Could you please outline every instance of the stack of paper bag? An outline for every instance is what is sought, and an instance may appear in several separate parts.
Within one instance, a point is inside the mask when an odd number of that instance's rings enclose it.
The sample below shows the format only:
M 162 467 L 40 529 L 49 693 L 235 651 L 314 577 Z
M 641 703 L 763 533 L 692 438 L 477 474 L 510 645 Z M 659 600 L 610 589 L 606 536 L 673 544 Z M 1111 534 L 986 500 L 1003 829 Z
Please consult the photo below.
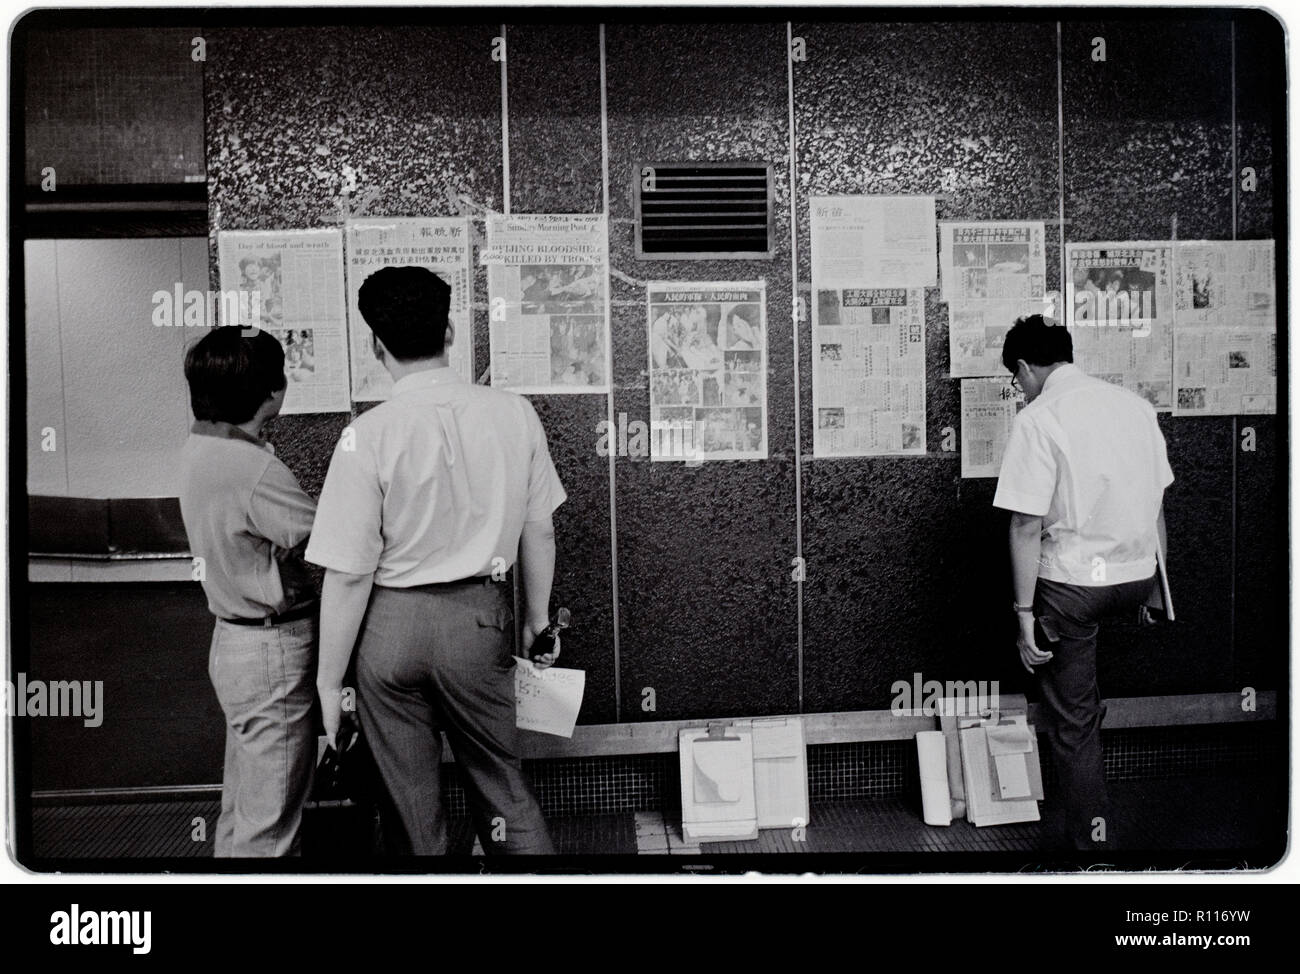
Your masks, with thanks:
M 968 821 L 978 827 L 1040 820 L 1037 801 L 1043 797 L 1040 766 L 1035 731 L 1023 714 L 972 721 L 959 732 Z

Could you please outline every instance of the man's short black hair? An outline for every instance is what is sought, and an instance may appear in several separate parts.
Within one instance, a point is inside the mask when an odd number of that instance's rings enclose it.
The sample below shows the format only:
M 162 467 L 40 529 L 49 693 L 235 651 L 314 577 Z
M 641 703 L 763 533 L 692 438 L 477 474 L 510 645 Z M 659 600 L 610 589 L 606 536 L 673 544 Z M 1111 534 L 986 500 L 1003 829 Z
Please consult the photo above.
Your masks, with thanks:
M 249 421 L 269 396 L 286 386 L 283 347 L 273 335 L 259 329 L 246 329 L 235 326 L 224 326 L 213 329 L 189 349 L 185 358 L 184 371 L 190 390 L 191 406 L 196 419 L 240 424 Z
M 440 356 L 444 351 L 451 296 L 451 287 L 431 270 L 417 266 L 385 267 L 368 276 L 358 291 L 358 309 L 367 324 L 394 358 L 403 362 Z
M 1040 313 L 1017 319 L 1006 335 L 1002 352 L 1002 362 L 1009 372 L 1016 373 L 1017 361 L 1022 360 L 1031 365 L 1047 366 L 1062 362 L 1073 363 L 1072 339 L 1067 327 L 1048 323 Z

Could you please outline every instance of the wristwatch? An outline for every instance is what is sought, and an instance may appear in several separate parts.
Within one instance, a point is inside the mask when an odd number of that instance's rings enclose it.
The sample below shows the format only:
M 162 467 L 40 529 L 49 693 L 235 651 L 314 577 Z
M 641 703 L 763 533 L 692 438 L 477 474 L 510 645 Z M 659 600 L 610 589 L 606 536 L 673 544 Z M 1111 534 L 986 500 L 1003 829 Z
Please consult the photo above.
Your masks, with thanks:
M 1023 606 L 1013 601 L 1013 608 L 1016 613 L 1022 613 L 1033 614 L 1033 605 Z

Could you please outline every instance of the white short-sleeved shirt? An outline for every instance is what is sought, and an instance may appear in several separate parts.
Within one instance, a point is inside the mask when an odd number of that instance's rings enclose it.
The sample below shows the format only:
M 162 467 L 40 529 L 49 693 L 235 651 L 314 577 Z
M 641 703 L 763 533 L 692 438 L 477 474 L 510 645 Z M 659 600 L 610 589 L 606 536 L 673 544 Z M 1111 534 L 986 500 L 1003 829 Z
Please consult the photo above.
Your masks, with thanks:
M 1003 460 L 993 504 L 997 507 L 1043 518 L 1042 549 L 1038 573 L 1041 578 L 1083 586 L 1112 585 L 1149 578 L 1154 573 L 1158 515 L 1165 489 L 1174 479 L 1153 407 L 1135 393 L 1090 376 L 1068 362 L 1049 374 L 1039 396 L 1016 415 Z
M 402 588 L 482 576 L 515 563 L 524 522 L 547 518 L 567 498 L 550 457 L 543 427 L 530 402 L 521 395 L 470 384 L 449 367 L 411 373 L 395 383 L 390 399 L 355 419 L 336 446 L 319 501 L 306 559 L 314 564 L 352 574 L 373 574 L 376 585 Z

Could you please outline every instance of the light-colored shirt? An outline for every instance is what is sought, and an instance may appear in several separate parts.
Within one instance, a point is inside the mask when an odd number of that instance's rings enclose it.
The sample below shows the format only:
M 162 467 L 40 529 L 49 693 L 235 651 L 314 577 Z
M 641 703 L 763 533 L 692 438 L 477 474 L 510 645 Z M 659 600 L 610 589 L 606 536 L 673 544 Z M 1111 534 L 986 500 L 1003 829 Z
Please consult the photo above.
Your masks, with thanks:
M 1004 455 L 993 505 L 1043 519 L 1042 548 L 1038 575 L 1043 579 L 1084 586 L 1112 585 L 1151 578 L 1156 566 L 1157 520 L 1165 488 L 1174 480 L 1154 408 L 1135 393 L 1090 376 L 1068 362 L 1048 375 L 1039 396 L 1016 415 Z
M 196 421 L 181 453 L 180 509 L 193 556 L 203 559 L 200 579 L 212 614 L 222 618 L 264 618 L 316 598 L 314 588 L 302 560 L 301 547 L 310 534 L 316 505 L 266 443 L 227 423 Z
M 546 519 L 567 498 L 548 451 L 544 430 L 530 402 L 521 395 L 467 383 L 454 369 L 443 367 L 410 374 L 395 383 L 390 399 L 355 419 L 337 444 L 325 481 L 306 558 L 317 565 L 351 574 L 373 574 L 376 585 L 402 588 L 488 575 L 515 564 L 524 522 Z

